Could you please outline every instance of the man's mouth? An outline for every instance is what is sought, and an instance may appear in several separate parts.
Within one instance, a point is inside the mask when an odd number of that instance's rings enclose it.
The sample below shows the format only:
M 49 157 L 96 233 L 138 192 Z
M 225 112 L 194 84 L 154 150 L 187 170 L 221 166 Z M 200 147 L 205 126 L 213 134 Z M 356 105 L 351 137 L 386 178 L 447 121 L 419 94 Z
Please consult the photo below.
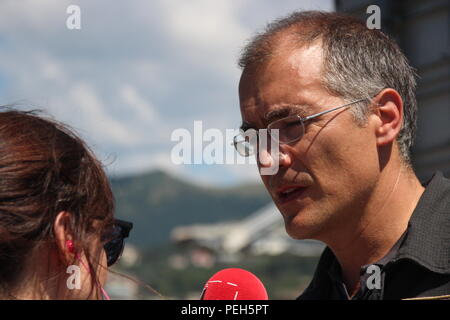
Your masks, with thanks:
M 289 186 L 291 187 L 286 187 L 280 188 L 278 192 L 277 190 L 277 195 L 279 202 L 279 203 L 283 204 L 293 200 L 301 196 L 306 189 L 306 187 L 296 186 Z

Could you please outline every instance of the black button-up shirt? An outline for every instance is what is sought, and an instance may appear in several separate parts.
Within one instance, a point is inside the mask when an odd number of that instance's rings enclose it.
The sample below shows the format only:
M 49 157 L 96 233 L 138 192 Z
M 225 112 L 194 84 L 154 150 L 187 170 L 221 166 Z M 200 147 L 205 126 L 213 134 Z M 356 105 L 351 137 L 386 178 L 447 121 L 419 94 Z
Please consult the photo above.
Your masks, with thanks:
M 365 299 L 370 300 L 415 298 L 440 299 L 450 299 L 450 180 L 443 177 L 442 173 L 437 172 L 428 183 L 424 184 L 425 189 L 410 219 L 407 229 L 385 257 L 374 263 L 361 267 L 360 288 L 352 299 Z M 322 254 L 312 280 L 308 287 L 298 299 L 304 300 L 335 299 L 350 299 L 342 279 L 340 265 L 331 250 L 327 247 Z M 379 270 L 379 275 L 377 275 L 373 269 Z

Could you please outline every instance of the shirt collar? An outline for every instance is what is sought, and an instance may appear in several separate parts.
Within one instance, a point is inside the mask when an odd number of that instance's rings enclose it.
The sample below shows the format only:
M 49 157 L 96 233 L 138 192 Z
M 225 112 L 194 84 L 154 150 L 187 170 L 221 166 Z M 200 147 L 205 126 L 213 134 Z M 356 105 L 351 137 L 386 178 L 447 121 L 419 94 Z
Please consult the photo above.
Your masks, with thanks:
M 450 273 L 450 180 L 443 177 L 442 172 L 436 172 L 432 178 L 428 182 L 424 184 L 426 188 L 419 201 L 411 217 L 406 231 L 387 255 L 375 264 L 382 264 L 382 265 L 402 259 L 410 259 L 415 261 L 433 272 L 442 273 Z M 310 296 L 316 299 L 323 298 L 327 298 L 327 294 L 332 290 L 332 283 L 341 280 L 339 263 L 330 248 L 326 247 L 320 258 L 312 282 L 303 295 L 306 299 Z M 328 279 L 332 279 L 331 283 Z
M 424 184 L 426 188 L 419 201 L 409 221 L 405 238 L 394 259 L 396 260 L 405 258 L 413 260 L 430 270 L 437 273 L 450 273 L 450 180 L 445 178 L 441 172 L 436 172 L 430 180 Z
M 360 291 L 362 290 L 363 294 L 368 289 L 364 286 L 370 274 L 367 273 L 368 267 L 372 265 L 378 265 L 381 269 L 394 258 L 398 253 L 398 251 L 406 235 L 406 230 L 386 255 L 377 261 L 373 263 L 362 266 L 360 270 Z M 334 255 L 328 270 L 328 275 L 332 281 L 334 281 L 340 290 L 342 295 L 346 297 L 344 298 L 350 299 L 342 278 L 341 267 Z

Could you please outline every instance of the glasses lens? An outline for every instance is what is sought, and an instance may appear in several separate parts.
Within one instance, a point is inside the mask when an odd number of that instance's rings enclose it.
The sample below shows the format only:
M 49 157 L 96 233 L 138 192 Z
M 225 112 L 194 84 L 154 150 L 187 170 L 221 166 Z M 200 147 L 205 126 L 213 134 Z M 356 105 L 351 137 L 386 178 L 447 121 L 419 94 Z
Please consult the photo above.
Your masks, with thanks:
M 104 245 L 104 249 L 106 254 L 107 260 L 107 265 L 108 267 L 114 264 L 120 257 L 123 251 L 124 245 L 124 239 L 122 235 L 121 228 L 120 226 L 114 225 L 113 228 L 112 232 L 109 238 L 110 240 Z
M 273 135 L 273 130 L 278 130 L 278 141 L 284 143 L 288 143 L 299 139 L 303 136 L 304 130 L 304 126 L 302 120 L 297 116 L 293 116 L 281 119 L 274 122 L 269 125 L 270 135 L 275 139 Z
M 248 136 L 245 136 L 239 135 L 235 137 L 234 138 L 234 145 L 236 150 L 241 156 L 248 157 L 254 154 L 255 150 L 254 146 L 250 143 L 250 140 Z

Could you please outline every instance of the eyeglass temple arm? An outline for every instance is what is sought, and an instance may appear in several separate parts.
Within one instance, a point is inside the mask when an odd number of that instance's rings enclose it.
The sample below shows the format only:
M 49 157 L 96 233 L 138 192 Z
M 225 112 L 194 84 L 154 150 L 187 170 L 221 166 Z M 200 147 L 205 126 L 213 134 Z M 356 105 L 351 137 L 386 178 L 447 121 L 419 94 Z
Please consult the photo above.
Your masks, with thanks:
M 306 121 L 322 115 L 328 113 L 342 108 L 347 107 L 353 104 L 367 100 L 369 99 L 365 98 L 363 99 L 357 100 L 344 105 L 327 110 L 323 111 L 313 115 L 308 116 L 304 118 L 301 118 L 301 120 Z M 243 141 L 234 141 L 229 145 L 235 146 L 238 143 Z
M 344 105 L 327 110 L 323 111 L 313 115 L 308 116 L 302 119 L 302 120 L 306 121 L 330 112 L 346 107 L 347 107 L 353 104 L 367 100 L 368 99 L 359 99 L 361 100 L 354 101 Z

